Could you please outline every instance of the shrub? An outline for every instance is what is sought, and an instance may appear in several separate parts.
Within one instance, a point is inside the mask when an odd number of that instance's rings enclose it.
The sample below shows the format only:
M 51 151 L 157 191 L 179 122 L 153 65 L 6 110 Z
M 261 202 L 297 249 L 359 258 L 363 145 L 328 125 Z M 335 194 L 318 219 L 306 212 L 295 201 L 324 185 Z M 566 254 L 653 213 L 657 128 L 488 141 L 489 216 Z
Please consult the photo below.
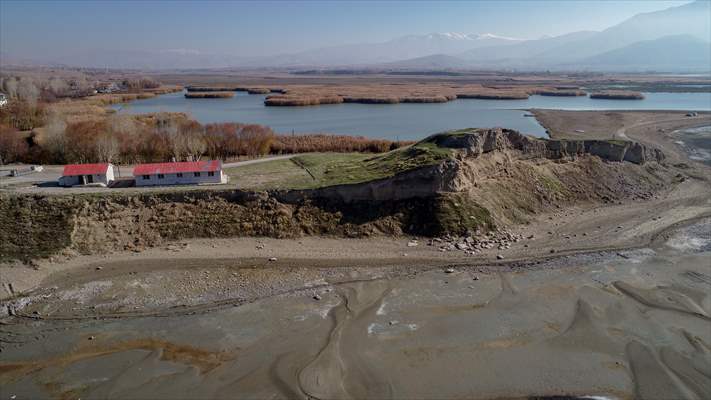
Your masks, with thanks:
M 0 164 L 7 164 L 21 161 L 27 154 L 29 148 L 26 139 L 14 128 L 4 125 L 0 125 Z

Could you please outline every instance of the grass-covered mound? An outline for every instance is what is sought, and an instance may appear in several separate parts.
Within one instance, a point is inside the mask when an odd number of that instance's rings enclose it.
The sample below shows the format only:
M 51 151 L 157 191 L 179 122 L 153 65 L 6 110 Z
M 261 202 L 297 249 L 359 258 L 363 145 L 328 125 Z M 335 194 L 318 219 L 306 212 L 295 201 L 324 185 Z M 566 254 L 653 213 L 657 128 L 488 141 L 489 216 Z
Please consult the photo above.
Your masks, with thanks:
M 377 155 L 358 153 L 317 153 L 300 155 L 289 159 L 278 160 L 229 169 L 225 170 L 234 184 L 243 189 L 303 189 L 324 187 L 337 185 L 361 183 L 391 177 L 399 173 L 422 167 L 436 164 L 452 156 L 453 151 L 431 142 L 422 141 L 415 144 Z

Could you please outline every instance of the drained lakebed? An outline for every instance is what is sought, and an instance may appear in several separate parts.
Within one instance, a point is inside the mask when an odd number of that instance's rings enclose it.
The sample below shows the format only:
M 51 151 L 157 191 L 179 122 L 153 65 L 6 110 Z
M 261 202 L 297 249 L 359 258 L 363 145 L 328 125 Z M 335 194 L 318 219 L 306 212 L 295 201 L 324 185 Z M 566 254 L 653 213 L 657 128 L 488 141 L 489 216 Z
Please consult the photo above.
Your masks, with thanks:
M 42 309 L 37 320 L 14 320 L 2 329 L 3 361 L 0 365 L 0 381 L 5 395 L 20 398 L 352 398 L 524 398 L 530 396 L 598 396 L 606 398 L 708 398 L 711 380 L 709 287 L 711 278 L 708 268 L 710 219 L 671 233 L 649 247 L 633 250 L 581 254 L 528 264 L 400 271 L 372 267 L 343 270 L 331 267 L 269 270 L 215 265 L 213 260 L 193 260 L 190 268 L 169 267 L 135 273 L 123 266 L 115 270 L 108 262 L 104 267 L 112 276 L 57 286 L 52 297 L 29 297 L 19 307 Z M 293 289 L 245 304 L 238 298 L 203 308 L 167 307 L 155 315 L 104 319 L 84 318 L 52 319 L 53 295 L 74 308 L 99 308 L 143 298 L 150 303 L 181 294 L 184 286 L 197 284 L 222 271 L 236 288 L 255 281 L 266 287 L 294 284 Z M 117 296 L 128 291 L 135 296 Z

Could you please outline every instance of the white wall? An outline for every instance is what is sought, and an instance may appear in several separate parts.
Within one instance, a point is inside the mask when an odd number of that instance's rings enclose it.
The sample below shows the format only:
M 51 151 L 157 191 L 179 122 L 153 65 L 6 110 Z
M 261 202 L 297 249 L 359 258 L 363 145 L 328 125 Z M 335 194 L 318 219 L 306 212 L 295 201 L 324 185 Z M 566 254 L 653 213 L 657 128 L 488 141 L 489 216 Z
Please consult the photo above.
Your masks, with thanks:
M 202 184 L 218 184 L 223 183 L 223 172 L 221 170 L 215 172 L 214 176 L 208 176 L 208 172 L 201 172 L 199 177 L 195 177 L 193 172 L 185 172 L 182 177 L 178 177 L 177 174 L 164 174 L 164 179 L 159 179 L 157 174 L 148 175 L 149 179 L 143 179 L 142 175 L 135 176 L 136 187 L 137 186 L 177 185 Z
M 114 175 L 113 169 L 113 165 L 110 164 L 105 174 L 92 174 L 93 178 L 93 183 L 102 183 L 108 186 L 111 181 L 115 180 Z M 82 175 L 75 176 L 64 176 L 59 179 L 59 185 L 62 186 L 68 186 L 66 187 L 83 184 L 81 180 Z M 88 175 L 83 175 L 85 178 L 83 182 L 88 183 Z

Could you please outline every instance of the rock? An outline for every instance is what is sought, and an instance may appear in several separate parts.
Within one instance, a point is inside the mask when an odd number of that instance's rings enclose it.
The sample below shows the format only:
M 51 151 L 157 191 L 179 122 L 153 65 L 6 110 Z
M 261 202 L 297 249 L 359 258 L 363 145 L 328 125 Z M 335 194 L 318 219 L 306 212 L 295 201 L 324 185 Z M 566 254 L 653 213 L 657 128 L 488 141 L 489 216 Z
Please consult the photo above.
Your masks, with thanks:
M 320 295 L 319 294 L 315 294 L 313 297 L 313 299 L 318 301 L 322 299 Z
M 407 243 L 407 247 L 414 247 L 418 246 L 418 242 L 416 241 L 410 241 Z
M 399 321 L 392 320 L 390 322 L 389 320 L 389 325 L 392 325 L 390 326 L 397 324 L 398 322 Z
M 551 248 L 550 253 L 554 253 L 557 251 L 553 249 L 552 250 Z
M 455 271 L 455 269 L 453 268 L 447 268 L 446 270 L 445 268 L 445 273 L 449 273 L 448 274 L 456 272 Z
M 499 255 L 496 256 L 496 258 L 500 260 L 504 259 L 504 256 L 499 254 Z
M 99 266 L 95 268 L 97 271 L 102 270 L 102 268 L 103 267 Z
M 273 257 L 269 258 L 270 263 L 271 262 L 273 262 L 277 261 L 277 258 L 276 257 Z
M 478 276 L 474 276 L 473 279 L 473 280 L 477 281 L 475 280 L 479 280 L 479 277 Z

